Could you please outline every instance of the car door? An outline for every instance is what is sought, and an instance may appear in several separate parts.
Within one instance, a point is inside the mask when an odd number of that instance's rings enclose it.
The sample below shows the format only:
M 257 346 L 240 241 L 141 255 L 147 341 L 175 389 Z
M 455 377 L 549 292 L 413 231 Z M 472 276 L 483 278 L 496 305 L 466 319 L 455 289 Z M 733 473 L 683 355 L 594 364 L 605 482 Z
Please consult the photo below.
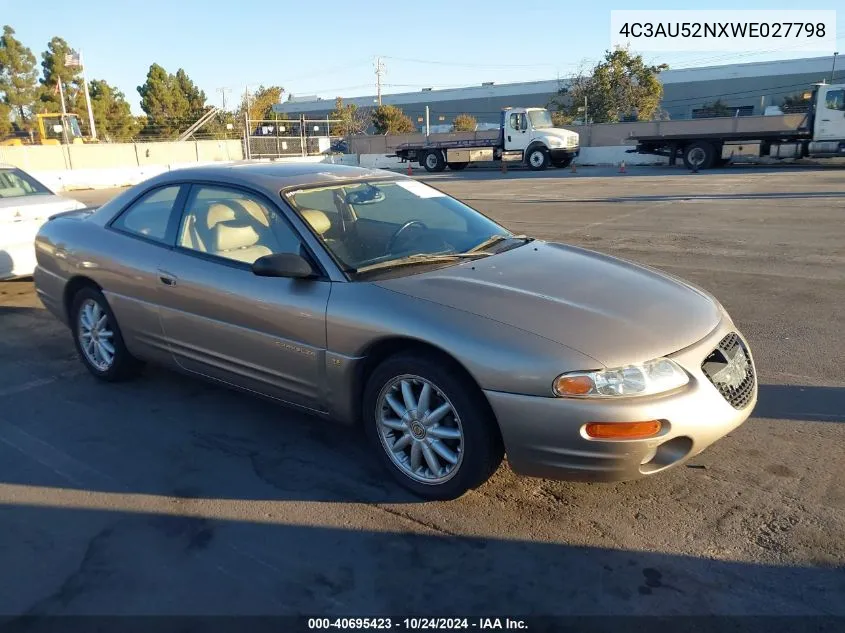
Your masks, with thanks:
M 814 140 L 845 140 L 845 88 L 839 86 L 835 87 L 820 87 L 816 116 L 818 117 L 817 129 Z
M 300 280 L 255 276 L 250 265 L 261 256 L 285 252 L 307 252 L 298 235 L 275 204 L 256 192 L 229 186 L 194 184 L 188 196 L 181 221 L 175 249 L 167 254 L 160 271 L 162 325 L 175 361 L 184 369 L 288 402 L 318 410 L 324 410 L 326 328 L 325 318 L 331 283 L 326 279 Z
M 140 357 L 172 364 L 172 356 L 162 330 L 159 308 L 162 297 L 158 271 L 165 255 L 169 253 L 175 243 L 183 201 L 189 186 L 176 183 L 159 186 L 144 192 L 128 204 L 108 225 L 111 233 L 100 247 L 100 256 L 96 264 L 103 291 L 120 324 L 123 337 L 129 350 Z
M 39 228 L 46 220 L 49 215 L 60 210 L 55 203 L 56 197 L 46 190 L 40 191 L 36 183 L 27 178 L 18 169 L 1 169 L 0 174 L 0 279 L 14 276 L 31 275 L 36 265 L 34 246 L 35 237 Z
M 525 150 L 529 143 L 530 137 L 527 131 L 528 127 L 525 113 L 510 113 L 507 118 L 505 133 L 505 149 L 509 151 Z
M 19 207 L 13 205 L 11 201 L 0 201 L 0 279 L 20 275 L 31 274 L 35 266 L 35 254 L 33 245 L 36 233 L 42 222 L 29 215 L 22 213 Z

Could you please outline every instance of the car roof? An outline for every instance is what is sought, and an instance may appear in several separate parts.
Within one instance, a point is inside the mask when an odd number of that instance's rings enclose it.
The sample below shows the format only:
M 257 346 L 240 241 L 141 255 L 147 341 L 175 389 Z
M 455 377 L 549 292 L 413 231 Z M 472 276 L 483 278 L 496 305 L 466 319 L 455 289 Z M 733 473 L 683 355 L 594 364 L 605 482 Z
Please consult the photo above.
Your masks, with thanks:
M 145 184 L 163 184 L 169 182 L 206 181 L 247 185 L 275 196 L 283 189 L 322 184 L 340 183 L 368 178 L 390 178 L 401 179 L 405 176 L 384 170 L 362 168 L 353 166 L 323 163 L 293 163 L 238 161 L 233 163 L 199 166 L 180 169 L 167 172 L 145 182 Z

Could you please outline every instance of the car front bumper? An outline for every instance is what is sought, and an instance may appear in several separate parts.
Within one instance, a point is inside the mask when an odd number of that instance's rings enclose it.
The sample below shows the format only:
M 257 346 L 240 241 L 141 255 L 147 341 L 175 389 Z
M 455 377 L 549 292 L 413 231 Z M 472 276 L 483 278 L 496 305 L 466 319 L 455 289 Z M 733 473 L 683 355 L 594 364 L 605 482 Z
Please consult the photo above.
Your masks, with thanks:
M 544 478 L 589 481 L 617 481 L 637 479 L 683 463 L 743 423 L 751 413 L 757 401 L 756 369 L 746 341 L 741 337 L 755 375 L 752 396 L 743 409 L 735 409 L 720 393 L 701 368 L 702 363 L 726 335 L 738 330 L 726 319 L 702 341 L 669 356 L 680 364 L 690 375 L 690 382 L 678 391 L 662 396 L 613 399 L 582 399 L 529 396 L 490 391 L 485 392 L 499 423 L 511 468 L 519 474 Z M 588 437 L 583 430 L 587 422 L 631 422 L 663 420 L 663 428 L 657 437 L 635 440 L 601 440 Z

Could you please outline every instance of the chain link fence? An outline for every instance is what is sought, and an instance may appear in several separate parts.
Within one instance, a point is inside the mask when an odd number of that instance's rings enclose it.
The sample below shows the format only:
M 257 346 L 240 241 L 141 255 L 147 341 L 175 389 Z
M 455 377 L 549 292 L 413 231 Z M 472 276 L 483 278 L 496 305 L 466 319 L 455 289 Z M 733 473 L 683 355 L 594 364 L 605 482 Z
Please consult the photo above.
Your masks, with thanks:
M 339 133 L 341 121 L 330 119 L 308 119 L 301 117 L 296 119 L 246 120 L 244 144 L 245 156 L 249 159 L 276 158 L 292 156 L 310 156 L 349 153 L 348 143 Z

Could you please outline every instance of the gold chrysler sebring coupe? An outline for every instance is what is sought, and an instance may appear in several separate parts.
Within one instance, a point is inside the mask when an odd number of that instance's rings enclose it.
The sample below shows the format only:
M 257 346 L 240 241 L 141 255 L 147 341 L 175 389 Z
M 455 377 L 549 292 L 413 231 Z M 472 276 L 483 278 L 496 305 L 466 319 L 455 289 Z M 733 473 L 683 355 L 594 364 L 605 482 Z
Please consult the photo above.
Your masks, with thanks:
M 69 327 L 82 362 L 95 377 L 111 382 L 132 377 L 148 361 L 284 402 L 345 424 L 361 424 L 377 456 L 400 483 L 425 498 L 453 498 L 483 483 L 497 469 L 505 452 L 514 471 L 531 476 L 609 482 L 648 476 L 684 462 L 748 419 L 758 397 L 754 363 L 748 345 L 718 301 L 702 290 L 669 275 L 591 251 L 511 233 L 474 209 L 417 180 L 381 171 L 342 166 L 263 163 L 203 167 L 165 173 L 128 190 L 97 210 L 71 211 L 50 219 L 37 234 L 35 284 L 42 303 Z

